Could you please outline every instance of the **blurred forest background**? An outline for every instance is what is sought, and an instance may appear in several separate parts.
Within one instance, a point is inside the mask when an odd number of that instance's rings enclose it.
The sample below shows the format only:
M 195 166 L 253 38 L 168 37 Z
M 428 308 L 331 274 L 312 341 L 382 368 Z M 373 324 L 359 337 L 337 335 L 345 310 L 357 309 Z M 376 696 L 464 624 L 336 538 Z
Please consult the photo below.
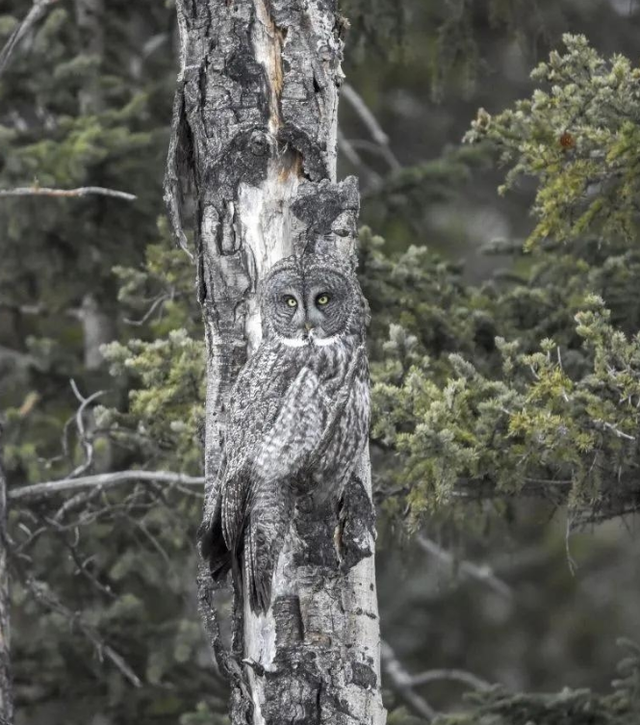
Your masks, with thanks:
M 372 451 L 379 514 L 378 579 L 383 638 L 384 693 L 392 724 L 428 722 L 438 711 L 447 722 L 502 725 L 640 723 L 640 668 L 631 640 L 640 638 L 638 427 L 640 389 L 640 259 L 637 219 L 640 137 L 639 3 L 635 0 L 344 0 L 349 23 L 340 124 L 340 175 L 357 174 L 362 190 L 362 283 L 372 307 L 371 350 L 375 411 Z M 32 484 L 136 468 L 200 476 L 204 374 L 202 332 L 190 259 L 173 245 L 164 220 L 162 185 L 176 75 L 177 28 L 170 0 L 57 0 L 21 39 L 0 75 L 0 406 L 4 415 L 3 448 L 9 488 L 8 539 L 12 582 L 12 657 L 18 725 L 100 725 L 225 723 L 226 690 L 206 647 L 197 612 L 194 545 L 202 498 L 192 481 L 137 480 L 58 493 L 24 489 Z M 27 0 L 4 0 L 0 12 L 0 48 L 31 9 Z M 69 189 L 90 186 L 128 192 L 136 199 L 95 194 L 71 199 L 34 194 L 38 187 Z M 2 193 L 26 186 L 25 196 Z

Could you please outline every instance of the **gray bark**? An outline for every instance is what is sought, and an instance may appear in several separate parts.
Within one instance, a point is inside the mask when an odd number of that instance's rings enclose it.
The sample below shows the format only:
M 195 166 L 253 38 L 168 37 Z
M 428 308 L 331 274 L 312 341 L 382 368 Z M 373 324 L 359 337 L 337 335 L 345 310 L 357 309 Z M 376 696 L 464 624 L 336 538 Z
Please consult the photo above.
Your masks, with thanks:
M 10 600 L 6 529 L 7 525 L 7 513 L 6 480 L 3 467 L 2 445 L 3 429 L 2 424 L 0 420 L 0 725 L 10 725 L 13 721 L 13 695 L 11 673 L 10 644 Z
M 181 224 L 185 197 L 194 199 L 194 235 L 199 297 L 203 307 L 207 345 L 206 449 L 205 453 L 206 519 L 210 515 L 224 427 L 225 402 L 239 368 L 261 337 L 256 291 L 258 283 L 274 262 L 287 255 L 330 245 L 344 255 L 354 255 L 359 196 L 354 178 L 336 184 L 337 113 L 342 51 L 336 0 L 177 0 L 181 44 L 181 63 L 165 187 L 170 218 L 180 245 L 189 246 Z M 213 604 L 215 596 L 206 564 L 202 563 L 199 576 L 201 610 L 210 641 L 232 685 L 231 717 L 233 724 L 307 723 L 341 725 L 383 725 L 385 718 L 380 692 L 379 656 L 380 642 L 373 555 L 374 541 L 369 460 L 366 454 L 358 465 L 359 478 L 345 495 L 352 503 L 344 537 L 348 572 L 340 569 L 332 537 L 337 523 L 334 512 L 296 511 L 274 574 L 271 611 L 259 617 L 236 601 L 231 653 L 223 651 Z

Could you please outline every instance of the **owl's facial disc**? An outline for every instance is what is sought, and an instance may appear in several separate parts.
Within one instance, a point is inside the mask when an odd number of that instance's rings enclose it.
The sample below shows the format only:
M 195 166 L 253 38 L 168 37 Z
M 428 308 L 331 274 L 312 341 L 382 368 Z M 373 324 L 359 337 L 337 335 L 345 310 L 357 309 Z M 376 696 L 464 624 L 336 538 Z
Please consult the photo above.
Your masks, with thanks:
M 342 340 L 344 335 L 352 333 L 353 327 L 352 319 L 358 298 L 357 284 L 350 277 L 350 273 L 331 266 L 331 262 L 312 255 L 301 260 L 285 260 L 273 269 L 265 281 L 261 291 L 261 313 L 265 335 L 273 335 L 282 343 L 290 347 L 317 346 L 326 346 Z
M 303 281 L 295 269 L 283 269 L 272 276 L 268 283 L 263 296 L 261 314 L 273 331 L 284 344 L 296 347 L 308 344 L 308 336 L 304 326 L 305 318 L 304 297 L 302 293 Z
M 309 335 L 315 345 L 328 345 L 337 340 L 339 335 L 344 333 L 353 303 L 353 296 L 350 286 L 340 273 L 324 269 L 322 270 L 313 270 L 306 282 L 305 296 L 306 310 L 306 323 L 309 329 Z

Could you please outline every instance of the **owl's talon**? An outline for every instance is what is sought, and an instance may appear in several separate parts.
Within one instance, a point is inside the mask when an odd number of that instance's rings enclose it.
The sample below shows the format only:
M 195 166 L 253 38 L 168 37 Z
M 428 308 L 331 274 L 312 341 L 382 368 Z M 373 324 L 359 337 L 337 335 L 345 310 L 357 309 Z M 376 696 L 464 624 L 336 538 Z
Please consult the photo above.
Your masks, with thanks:
M 246 661 L 242 660 L 236 655 L 229 653 L 227 660 L 227 669 L 232 682 L 236 684 L 240 689 L 244 697 L 246 697 L 250 703 L 252 700 L 250 693 L 247 679 L 240 664 Z
M 257 675 L 262 677 L 265 673 L 265 669 L 262 665 L 251 658 L 245 658 L 240 661 L 244 664 L 254 670 Z
M 303 518 L 313 514 L 313 509 L 335 504 L 336 484 L 348 480 L 368 437 L 369 415 L 369 384 L 365 340 L 367 306 L 352 266 L 339 256 L 312 253 L 284 258 L 272 267 L 261 282 L 259 301 L 263 338 L 238 375 L 229 398 L 220 471 L 216 485 L 217 495 L 213 534 L 203 538 L 203 555 L 210 559 L 212 575 L 220 579 L 231 569 L 239 596 L 242 568 L 248 572 L 248 583 L 244 593 L 253 612 L 259 615 L 269 611 L 273 573 L 296 505 Z M 352 516 L 339 502 L 334 544 L 341 571 L 346 570 L 351 559 L 350 531 Z
M 338 561 L 339 568 L 343 573 L 348 570 L 343 555 L 343 537 L 346 518 L 345 511 L 343 505 L 343 499 L 341 498 L 338 504 L 338 522 L 335 528 L 333 538 L 335 548 Z

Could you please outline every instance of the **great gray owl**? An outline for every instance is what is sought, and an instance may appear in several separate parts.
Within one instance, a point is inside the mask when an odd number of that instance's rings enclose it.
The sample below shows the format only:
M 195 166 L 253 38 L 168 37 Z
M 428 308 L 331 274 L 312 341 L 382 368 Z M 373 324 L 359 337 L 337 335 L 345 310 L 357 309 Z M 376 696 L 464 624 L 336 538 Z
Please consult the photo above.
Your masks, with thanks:
M 250 605 L 254 612 L 265 612 L 270 605 L 273 570 L 291 517 L 296 496 L 309 496 L 316 505 L 329 502 L 337 505 L 367 440 L 369 423 L 369 380 L 364 338 L 367 308 L 355 274 L 345 261 L 332 255 L 317 254 L 286 258 L 272 267 L 259 289 L 263 341 L 241 370 L 230 396 L 222 461 L 216 488 L 217 498 L 214 513 L 201 535 L 201 553 L 209 560 L 212 576 L 218 581 L 232 568 L 238 583 L 244 565 Z

